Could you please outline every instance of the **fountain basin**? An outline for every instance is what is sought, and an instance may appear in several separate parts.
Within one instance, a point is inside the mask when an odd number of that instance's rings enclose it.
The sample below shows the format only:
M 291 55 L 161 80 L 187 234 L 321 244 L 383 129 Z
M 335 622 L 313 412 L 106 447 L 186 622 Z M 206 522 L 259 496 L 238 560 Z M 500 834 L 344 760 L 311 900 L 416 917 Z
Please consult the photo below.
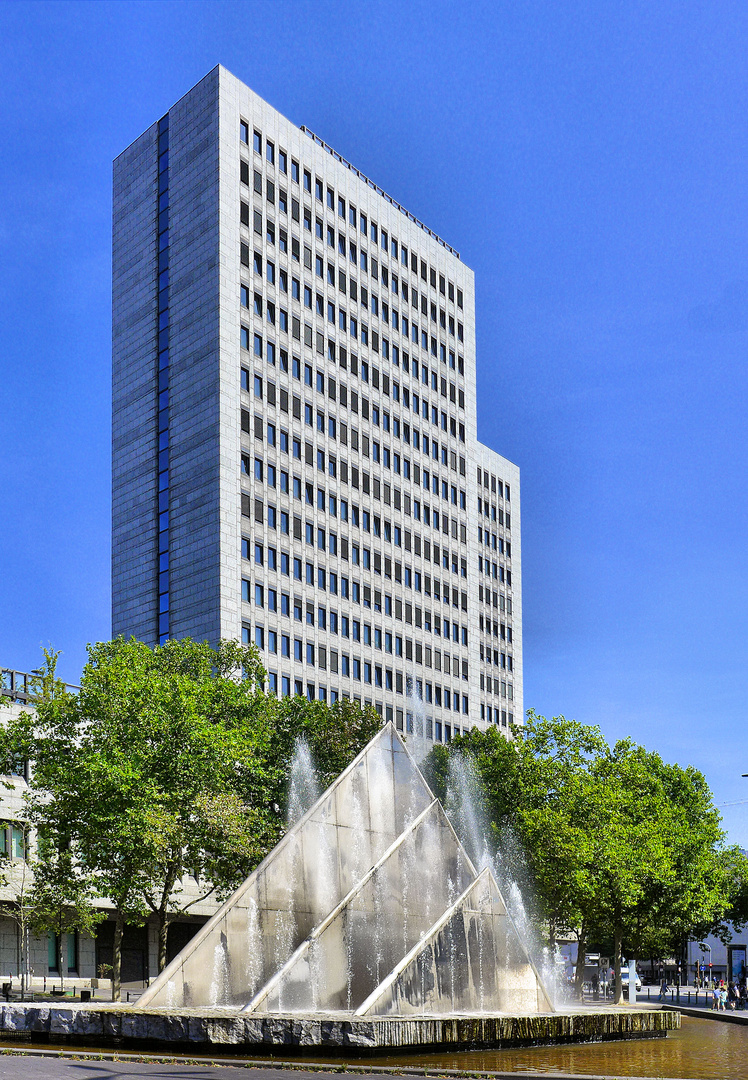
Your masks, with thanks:
M 13 1004 L 0 1006 L 0 1042 L 15 1041 L 182 1052 L 271 1055 L 282 1047 L 283 1056 L 320 1051 L 325 1055 L 366 1056 L 400 1050 L 503 1048 L 663 1037 L 680 1027 L 680 1013 L 669 1011 L 607 1008 L 517 1016 L 503 1015 L 350 1018 L 350 1014 L 298 1014 L 254 1016 L 231 1009 L 163 1009 L 113 1004 L 48 1006 Z

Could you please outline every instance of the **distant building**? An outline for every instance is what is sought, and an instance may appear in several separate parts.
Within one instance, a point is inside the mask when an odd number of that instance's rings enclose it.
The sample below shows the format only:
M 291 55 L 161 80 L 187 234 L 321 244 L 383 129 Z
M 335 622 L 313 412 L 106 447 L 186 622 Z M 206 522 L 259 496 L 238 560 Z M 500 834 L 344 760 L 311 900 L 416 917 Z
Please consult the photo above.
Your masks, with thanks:
M 262 652 L 271 692 L 332 702 L 344 696 L 372 703 L 387 720 L 441 742 L 474 725 L 507 727 L 523 718 L 519 469 L 477 440 L 474 278 L 457 252 L 317 136 L 297 127 L 219 65 L 119 156 L 114 163 L 113 288 L 113 631 L 156 644 L 170 637 L 254 642 Z
M 701 941 L 688 941 L 687 946 L 687 969 L 688 981 L 692 983 L 697 972 L 702 980 L 709 977 L 710 971 L 713 979 L 724 979 L 728 981 L 739 981 L 748 974 L 747 959 L 748 937 L 748 927 L 738 932 L 731 926 L 731 940 L 727 945 L 712 935 Z

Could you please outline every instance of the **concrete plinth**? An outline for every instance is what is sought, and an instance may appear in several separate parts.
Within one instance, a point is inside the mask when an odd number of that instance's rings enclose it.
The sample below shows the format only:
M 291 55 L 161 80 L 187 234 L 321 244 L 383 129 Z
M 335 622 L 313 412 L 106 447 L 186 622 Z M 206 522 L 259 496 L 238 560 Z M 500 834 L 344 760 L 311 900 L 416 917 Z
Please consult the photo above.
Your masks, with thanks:
M 516 1047 L 520 1046 L 660 1037 L 680 1027 L 680 1013 L 668 1011 L 613 1009 L 518 1016 L 446 1016 L 352 1019 L 349 1015 L 309 1014 L 254 1016 L 232 1010 L 165 1010 L 118 1005 L 59 1005 L 50 1006 L 11 1004 L 0 1007 L 0 1042 L 25 1041 L 41 1043 L 181 1051 L 255 1055 L 271 1054 L 282 1046 L 284 1055 L 319 1050 L 325 1054 L 368 1055 L 400 1049 L 426 1050 Z

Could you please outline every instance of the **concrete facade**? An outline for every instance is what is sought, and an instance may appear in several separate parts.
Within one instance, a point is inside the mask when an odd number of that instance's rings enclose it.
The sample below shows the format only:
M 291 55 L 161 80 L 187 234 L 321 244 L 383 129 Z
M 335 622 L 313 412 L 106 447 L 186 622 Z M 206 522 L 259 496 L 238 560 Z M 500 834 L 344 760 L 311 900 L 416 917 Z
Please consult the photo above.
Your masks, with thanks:
M 477 441 L 474 275 L 455 251 L 318 138 L 292 124 L 223 68 L 217 67 L 115 160 L 113 258 L 113 634 L 135 635 L 152 645 L 171 637 L 242 639 L 259 645 L 272 691 L 333 701 L 343 695 L 371 703 L 401 730 L 423 728 L 424 737 L 443 740 L 471 726 L 495 723 L 505 732 L 522 718 L 519 472 L 517 467 Z

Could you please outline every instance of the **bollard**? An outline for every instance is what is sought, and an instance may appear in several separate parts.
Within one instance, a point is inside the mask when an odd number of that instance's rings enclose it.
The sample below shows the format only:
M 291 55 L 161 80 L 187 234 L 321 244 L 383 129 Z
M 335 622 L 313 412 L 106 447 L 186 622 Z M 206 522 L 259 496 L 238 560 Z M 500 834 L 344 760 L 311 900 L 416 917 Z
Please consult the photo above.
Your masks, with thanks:
M 647 988 L 647 999 L 649 1002 L 650 998 L 650 991 L 651 989 L 649 985 Z

